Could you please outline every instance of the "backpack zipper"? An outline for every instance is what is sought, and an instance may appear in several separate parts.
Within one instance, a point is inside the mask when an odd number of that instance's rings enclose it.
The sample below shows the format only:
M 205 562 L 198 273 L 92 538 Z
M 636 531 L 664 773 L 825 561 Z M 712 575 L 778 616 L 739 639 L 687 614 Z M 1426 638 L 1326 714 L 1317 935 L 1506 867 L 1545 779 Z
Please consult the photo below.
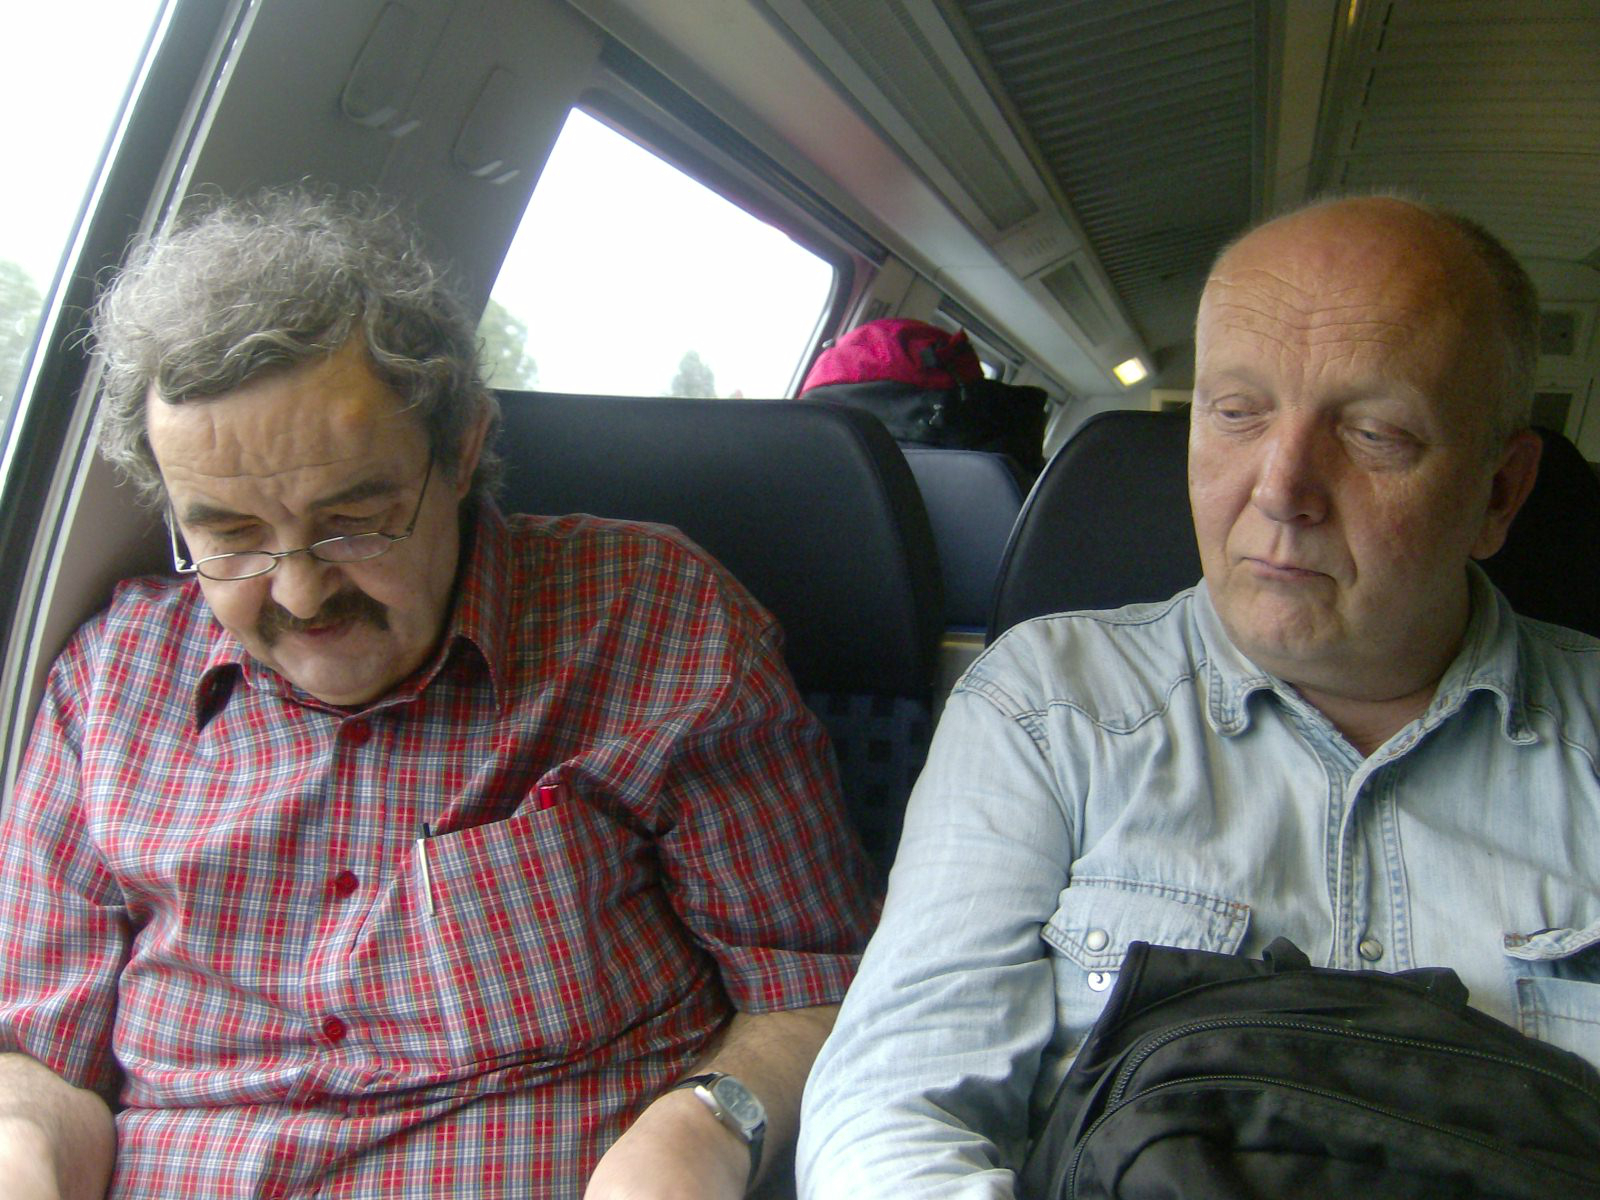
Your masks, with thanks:
M 1430 1040 L 1383 1034 L 1305 1020 L 1252 1017 L 1213 1018 L 1174 1027 L 1144 1041 L 1119 1070 L 1106 1102 L 1108 1109 L 1120 1103 L 1134 1073 L 1155 1052 L 1172 1041 L 1197 1033 L 1226 1028 L 1252 1027 L 1282 1029 L 1331 1034 L 1346 1038 L 1416 1049 L 1426 1049 L 1526 1071 L 1564 1085 L 1590 1101 L 1600 1105 L 1600 1097 L 1578 1082 L 1552 1069 L 1506 1056 Z

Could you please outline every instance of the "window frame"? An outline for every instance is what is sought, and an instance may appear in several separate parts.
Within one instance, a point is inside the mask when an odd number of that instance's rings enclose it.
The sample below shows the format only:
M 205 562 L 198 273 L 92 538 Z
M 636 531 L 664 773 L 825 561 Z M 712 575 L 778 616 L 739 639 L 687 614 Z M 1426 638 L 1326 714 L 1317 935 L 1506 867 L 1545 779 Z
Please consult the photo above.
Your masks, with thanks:
M 166 0 L 157 13 L 50 283 L 31 350 L 23 364 L 14 404 L 6 417 L 0 461 L 0 554 L 11 567 L 0 573 L 0 625 L 7 633 L 0 651 L 0 797 L 7 796 L 32 714 L 38 632 L 46 617 L 39 602 L 72 514 L 71 483 L 91 455 L 99 375 L 86 343 L 87 319 L 101 280 L 120 264 L 130 243 L 166 215 L 199 131 L 200 100 L 223 76 L 227 49 L 248 21 L 253 0 Z
M 779 230 L 833 268 L 833 284 L 795 369 L 784 395 L 793 397 L 826 337 L 838 331 L 879 267 L 890 258 L 887 249 L 792 173 L 620 43 L 608 39 L 601 53 L 595 81 L 580 94 L 574 106 L 760 221 Z

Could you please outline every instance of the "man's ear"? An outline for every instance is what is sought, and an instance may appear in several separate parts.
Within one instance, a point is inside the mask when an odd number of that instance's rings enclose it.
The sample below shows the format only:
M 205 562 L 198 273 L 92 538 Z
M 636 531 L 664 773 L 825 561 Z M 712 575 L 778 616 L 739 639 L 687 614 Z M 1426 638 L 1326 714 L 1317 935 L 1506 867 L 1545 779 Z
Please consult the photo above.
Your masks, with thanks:
M 1527 498 L 1534 484 L 1542 451 L 1542 442 L 1538 434 L 1529 428 L 1511 436 L 1501 450 L 1498 465 L 1491 482 L 1489 505 L 1480 531 L 1471 551 L 1473 559 L 1486 559 L 1502 548 L 1511 523 Z
M 475 426 L 463 436 L 453 481 L 458 501 L 463 500 L 471 490 L 473 477 L 484 449 L 485 440 L 492 421 L 492 412 L 486 407 Z

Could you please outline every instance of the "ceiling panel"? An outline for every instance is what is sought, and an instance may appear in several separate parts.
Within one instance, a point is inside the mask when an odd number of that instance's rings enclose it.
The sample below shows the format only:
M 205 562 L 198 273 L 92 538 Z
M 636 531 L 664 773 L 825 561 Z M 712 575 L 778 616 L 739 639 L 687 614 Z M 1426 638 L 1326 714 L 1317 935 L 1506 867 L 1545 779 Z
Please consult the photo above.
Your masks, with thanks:
M 1252 0 L 1143 0 L 1133 3 L 1098 0 L 954 0 L 1023 124 L 1161 371 L 1170 366 L 1185 372 L 1195 306 L 1206 270 L 1221 244 L 1249 222 L 1256 207 L 1262 166 L 1265 60 L 1259 5 Z
M 1321 182 L 1333 190 L 1395 187 L 1472 216 L 1501 237 L 1521 256 L 1577 262 L 1600 249 L 1600 6 L 1588 0 L 1390 0 L 1364 5 L 1346 40 L 1325 122 Z

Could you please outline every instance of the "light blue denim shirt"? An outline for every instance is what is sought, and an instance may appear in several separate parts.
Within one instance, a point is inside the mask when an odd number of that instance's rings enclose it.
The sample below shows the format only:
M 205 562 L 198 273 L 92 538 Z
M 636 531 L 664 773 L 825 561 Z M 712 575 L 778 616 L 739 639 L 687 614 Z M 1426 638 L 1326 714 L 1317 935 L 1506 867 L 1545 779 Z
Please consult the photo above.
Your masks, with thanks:
M 798 1166 L 802 1198 L 1011 1197 L 1032 1121 L 1044 1110 L 1102 1005 L 1130 940 L 1256 955 L 1276 936 L 1288 936 L 1317 962 L 1343 968 L 1454 967 L 1483 1011 L 1600 1062 L 1600 640 L 1516 617 L 1478 568 L 1471 568 L 1473 615 L 1463 646 L 1426 712 L 1365 760 L 1314 707 L 1242 656 L 1227 639 L 1203 585 L 1161 604 L 1039 618 L 1006 633 L 969 670 L 952 694 L 913 797 L 882 920 L 806 1090 Z

